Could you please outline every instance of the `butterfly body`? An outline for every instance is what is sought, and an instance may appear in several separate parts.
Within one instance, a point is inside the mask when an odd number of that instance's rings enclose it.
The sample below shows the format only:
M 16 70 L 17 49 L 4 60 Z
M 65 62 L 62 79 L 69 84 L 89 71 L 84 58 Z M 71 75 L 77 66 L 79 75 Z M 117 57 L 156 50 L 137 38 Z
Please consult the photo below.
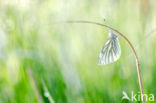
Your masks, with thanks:
M 103 46 L 99 54 L 98 59 L 98 63 L 99 65 L 103 65 L 112 63 L 116 61 L 120 58 L 121 54 L 121 50 L 120 45 L 118 38 L 117 34 L 116 36 L 111 30 L 109 33 L 109 38 Z

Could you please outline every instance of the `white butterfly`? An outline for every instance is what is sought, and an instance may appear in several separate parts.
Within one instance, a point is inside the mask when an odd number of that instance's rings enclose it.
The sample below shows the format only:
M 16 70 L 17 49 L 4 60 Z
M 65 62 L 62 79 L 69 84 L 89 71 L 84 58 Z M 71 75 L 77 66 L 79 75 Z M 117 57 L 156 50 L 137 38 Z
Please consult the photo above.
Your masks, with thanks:
M 103 65 L 112 63 L 116 61 L 120 58 L 121 54 L 121 50 L 120 45 L 118 38 L 118 36 L 111 31 L 109 31 L 109 38 L 103 46 L 99 54 L 98 59 L 98 63 L 99 65 Z

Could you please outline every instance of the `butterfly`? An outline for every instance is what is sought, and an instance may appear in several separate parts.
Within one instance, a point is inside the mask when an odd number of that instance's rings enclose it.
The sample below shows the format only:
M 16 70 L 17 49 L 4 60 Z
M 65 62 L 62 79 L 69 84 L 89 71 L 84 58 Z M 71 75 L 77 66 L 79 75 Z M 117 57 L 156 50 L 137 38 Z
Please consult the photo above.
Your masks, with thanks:
M 111 31 L 109 31 L 109 39 L 106 41 L 101 50 L 98 57 L 98 64 L 100 65 L 104 65 L 112 63 L 116 61 L 120 58 L 121 54 L 121 50 L 120 45 L 118 38 L 118 36 Z

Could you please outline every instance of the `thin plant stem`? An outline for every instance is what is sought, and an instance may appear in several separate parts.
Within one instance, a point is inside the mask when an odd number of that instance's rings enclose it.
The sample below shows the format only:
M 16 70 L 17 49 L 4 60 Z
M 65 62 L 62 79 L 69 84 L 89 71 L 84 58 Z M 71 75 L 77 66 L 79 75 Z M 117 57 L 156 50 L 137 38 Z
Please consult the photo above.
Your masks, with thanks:
M 46 95 L 45 95 L 48 99 L 50 102 L 51 103 L 55 103 L 54 99 L 52 97 L 49 92 L 47 87 L 43 79 L 42 80 L 43 87 L 44 89 L 44 93 L 48 94 Z
M 144 95 L 142 81 L 141 73 L 139 60 L 135 50 L 133 46 L 127 37 L 125 37 L 122 33 L 115 29 L 107 25 L 95 22 L 89 21 L 65 21 L 68 23 L 87 23 L 99 25 L 107 28 L 112 30 L 113 31 L 117 33 L 123 38 L 127 41 L 130 47 L 131 48 L 136 60 L 136 64 L 138 76 L 139 85 L 141 93 L 141 97 L 143 98 L 143 101 L 142 99 L 143 103 L 145 103 Z
M 27 73 L 29 77 L 33 88 L 38 101 L 38 103 L 44 103 L 44 102 L 41 95 L 38 87 L 36 82 L 32 71 L 31 68 L 27 68 Z

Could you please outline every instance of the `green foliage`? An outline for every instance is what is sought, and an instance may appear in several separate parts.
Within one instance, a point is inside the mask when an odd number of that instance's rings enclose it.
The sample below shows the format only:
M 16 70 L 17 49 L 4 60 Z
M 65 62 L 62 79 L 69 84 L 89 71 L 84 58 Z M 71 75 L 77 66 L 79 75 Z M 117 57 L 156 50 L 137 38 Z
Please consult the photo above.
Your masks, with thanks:
M 127 99 L 123 99 L 121 103 L 129 103 L 131 102 Z
M 135 60 L 127 43 L 119 37 L 122 51 L 120 59 L 114 63 L 103 66 L 97 66 L 97 56 L 101 49 L 103 44 L 107 39 L 108 30 L 102 27 L 90 24 L 67 24 L 63 22 L 66 20 L 89 20 L 107 24 L 117 29 L 129 38 L 137 52 L 141 65 L 141 70 L 143 78 L 143 82 L 144 92 L 148 94 L 152 94 L 156 95 L 156 74 L 155 76 L 156 70 L 156 55 L 155 51 L 156 39 L 155 32 L 149 35 L 147 34 L 155 28 L 156 14 L 155 15 L 156 5 L 154 0 L 145 0 L 136 3 L 136 0 L 131 0 L 127 1 L 123 0 L 115 1 L 117 0 L 103 0 L 99 1 L 79 0 L 69 0 L 65 1 L 57 0 L 0 0 L 0 103 L 42 103 L 42 99 L 45 103 L 49 103 L 49 99 L 46 97 L 42 81 L 43 80 L 53 100 L 57 103 L 130 103 L 126 100 L 122 100 L 122 91 L 126 91 L 129 95 L 132 90 L 135 94 L 139 92 L 139 88 Z M 33 72 L 33 77 L 30 76 L 27 71 L 29 69 Z

